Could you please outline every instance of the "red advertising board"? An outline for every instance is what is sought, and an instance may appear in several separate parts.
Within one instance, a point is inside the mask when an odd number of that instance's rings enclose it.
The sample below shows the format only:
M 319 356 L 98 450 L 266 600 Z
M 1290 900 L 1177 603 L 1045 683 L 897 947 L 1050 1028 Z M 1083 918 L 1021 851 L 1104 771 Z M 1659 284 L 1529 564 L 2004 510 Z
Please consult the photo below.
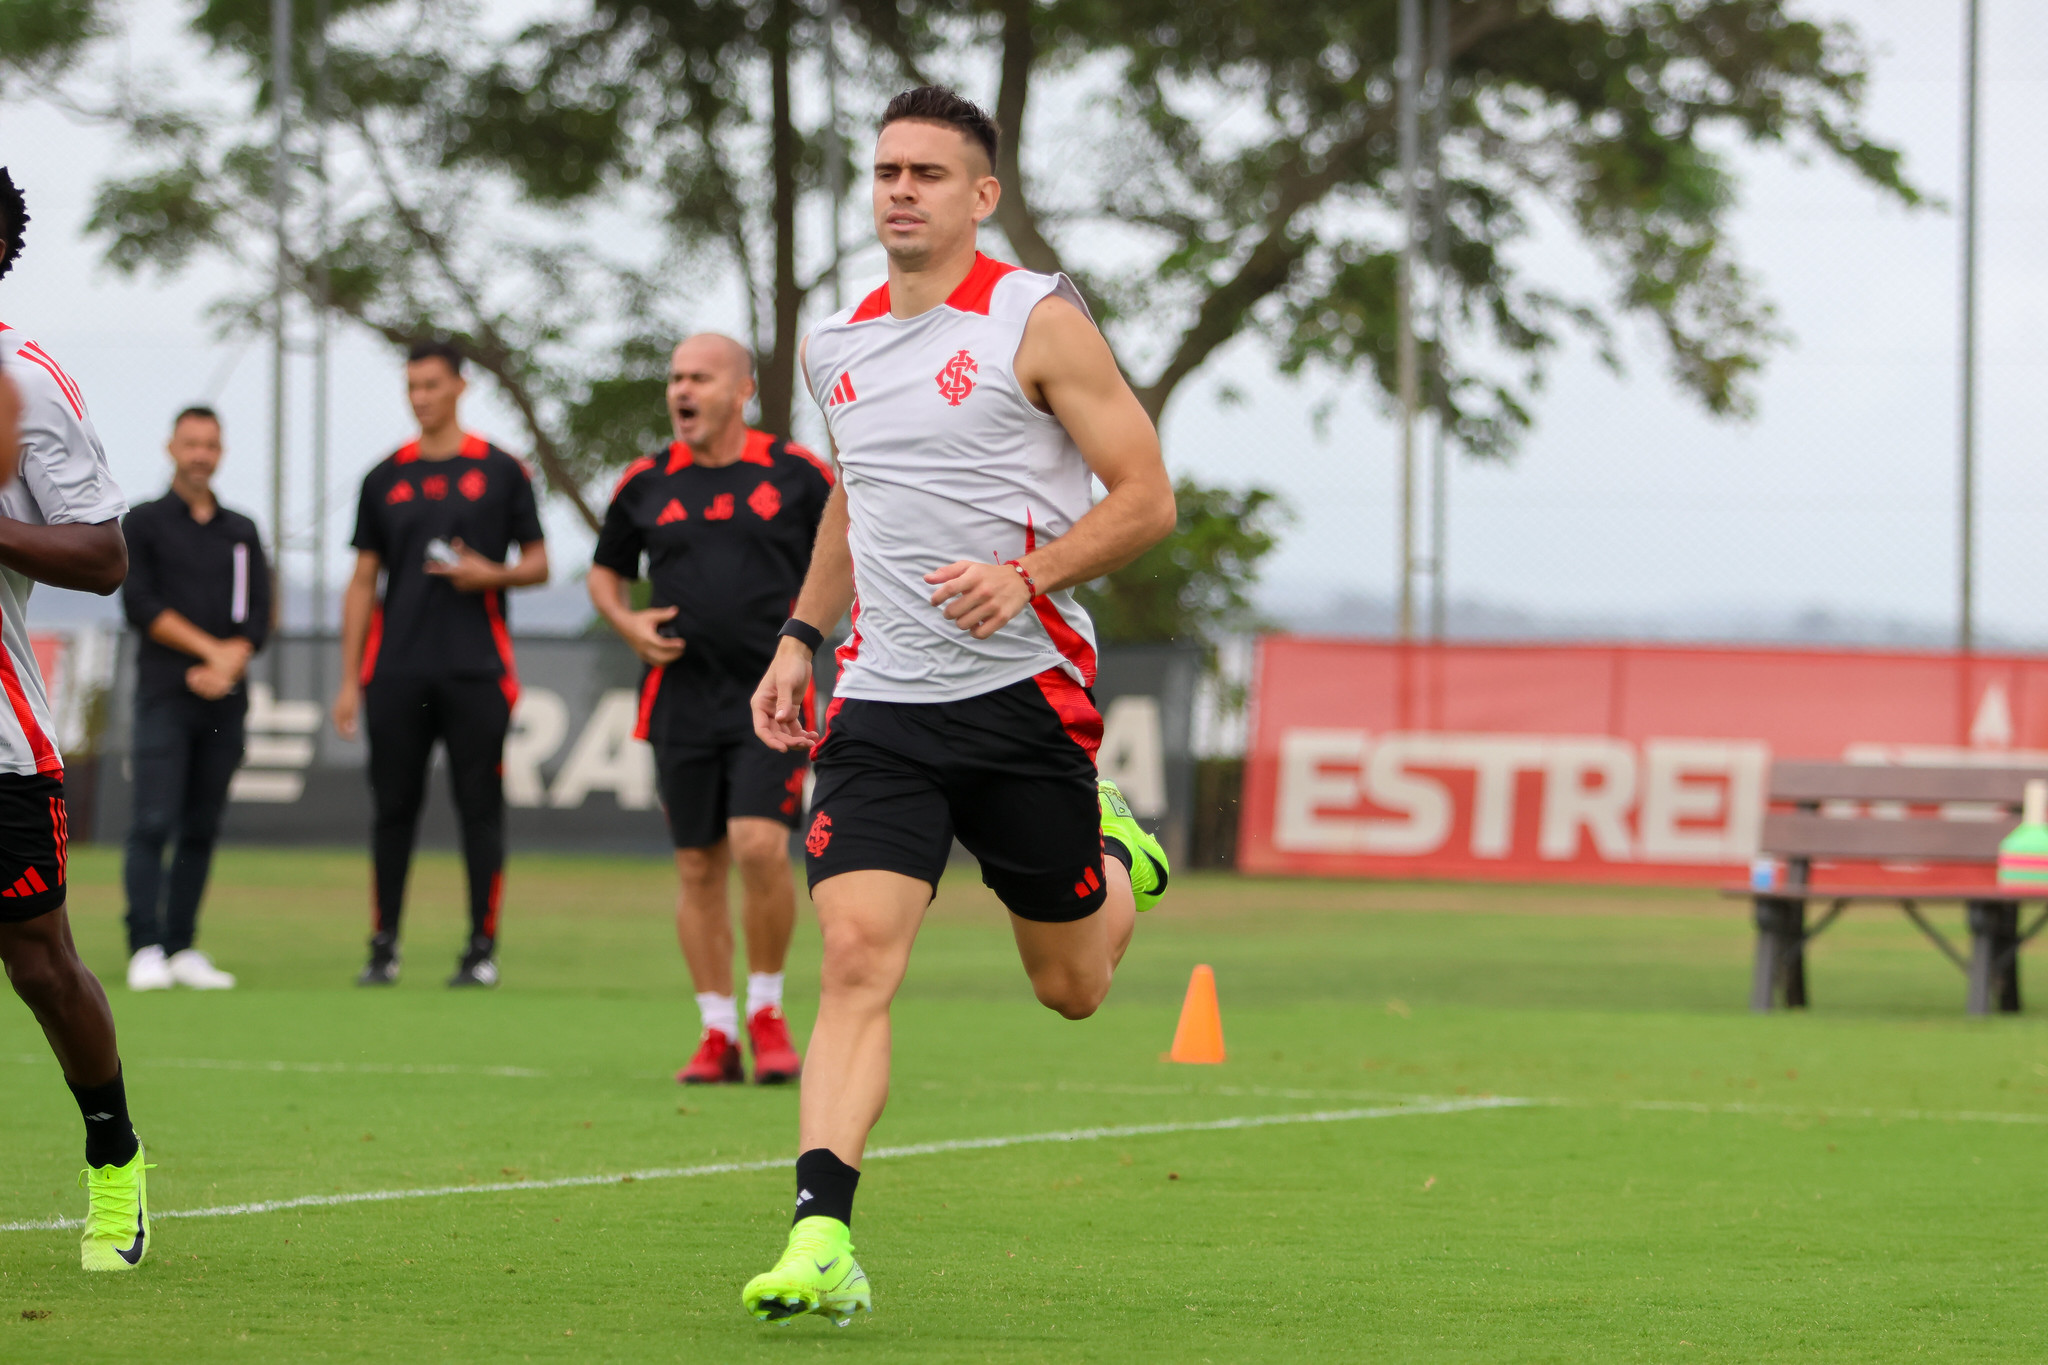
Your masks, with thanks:
M 1416 645 L 1278 636 L 1260 642 L 1238 859 L 1247 872 L 1584 881 L 1709 883 L 1725 881 L 1755 855 L 1770 759 L 1781 757 L 1910 764 L 2048 764 L 2048 657 L 1861 651 L 1586 645 Z

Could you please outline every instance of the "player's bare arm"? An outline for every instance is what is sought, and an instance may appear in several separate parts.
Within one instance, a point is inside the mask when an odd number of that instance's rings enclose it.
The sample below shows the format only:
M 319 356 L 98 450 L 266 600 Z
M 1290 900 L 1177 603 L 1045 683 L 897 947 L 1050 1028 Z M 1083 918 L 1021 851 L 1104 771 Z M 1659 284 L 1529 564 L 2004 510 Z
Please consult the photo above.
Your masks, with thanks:
M 0 370 L 0 485 L 10 480 L 18 473 L 20 449 L 19 431 L 21 414 L 21 402 L 19 392 L 4 372 Z
M 587 589 L 592 605 L 642 661 L 656 668 L 675 662 L 684 653 L 685 641 L 661 634 L 658 628 L 679 614 L 676 606 L 635 610 L 631 608 L 627 580 L 615 571 L 603 565 L 593 564 L 588 572 Z
M 476 593 L 539 585 L 549 580 L 549 565 L 545 542 L 538 540 L 520 544 L 517 561 L 507 564 L 492 560 L 455 538 L 449 544 L 458 557 L 456 563 L 429 562 L 424 568 L 428 574 L 447 579 L 459 592 Z
M 844 482 L 835 485 L 824 507 L 808 572 L 792 616 L 822 632 L 834 627 L 850 609 L 854 596 L 853 560 L 848 538 L 849 523 Z M 752 701 L 754 730 L 764 743 L 781 752 L 816 742 L 818 735 L 802 724 L 802 702 L 812 677 L 813 651 L 801 641 L 784 637 Z
M 126 578 L 128 560 L 126 543 L 117 518 L 97 523 L 38 525 L 0 517 L 0 565 L 50 586 L 108 596 L 118 590 Z
M 341 677 L 332 709 L 332 718 L 337 734 L 352 740 L 357 733 L 362 697 L 360 677 L 370 623 L 376 604 L 381 557 L 370 551 L 358 551 L 355 568 L 343 595 L 341 635 Z
M 1103 336 L 1086 316 L 1063 299 L 1048 296 L 1033 310 L 1017 353 L 1015 371 L 1030 401 L 1060 419 L 1107 494 L 1063 536 L 1021 558 L 1022 575 L 1011 566 L 959 560 L 925 576 L 936 586 L 930 601 L 976 639 L 986 639 L 1027 607 L 1033 596 L 1088 582 L 1122 567 L 1172 532 L 1178 514 L 1155 427 L 1123 377 Z

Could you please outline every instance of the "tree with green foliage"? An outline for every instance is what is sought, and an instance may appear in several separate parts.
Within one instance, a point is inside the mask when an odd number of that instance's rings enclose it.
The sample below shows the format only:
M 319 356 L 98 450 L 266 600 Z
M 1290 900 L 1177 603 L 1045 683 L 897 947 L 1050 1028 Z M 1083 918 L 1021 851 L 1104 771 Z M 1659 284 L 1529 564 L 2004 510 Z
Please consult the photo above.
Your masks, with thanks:
M 1235 491 L 1181 479 L 1175 488 L 1179 519 L 1174 533 L 1108 580 L 1078 587 L 1075 595 L 1090 614 L 1102 640 L 1114 642 L 1214 641 L 1219 635 L 1252 629 L 1258 621 L 1248 592 L 1257 580 L 1259 562 L 1275 548 L 1288 514 L 1274 493 L 1264 490 Z
M 16 92 L 18 88 L 48 90 L 94 40 L 107 31 L 99 0 L 0 0 L 0 96 Z
M 824 125 L 815 95 L 828 12 L 820 0 L 583 0 L 501 42 L 481 38 L 477 9 L 417 0 L 335 0 L 333 98 L 343 204 L 324 254 L 298 225 L 292 273 L 308 292 L 324 262 L 339 313 L 395 340 L 435 327 L 463 335 L 521 412 L 550 484 L 577 503 L 605 470 L 660 439 L 660 365 L 686 300 L 737 278 L 762 366 L 762 423 L 786 430 L 796 392 L 795 349 L 842 245 L 868 239 L 821 213 L 835 174 L 859 186 L 860 115 L 844 134 Z M 1398 0 L 948 0 L 907 8 L 881 0 L 840 0 L 846 107 L 868 111 L 902 83 L 992 65 L 1005 142 L 996 225 L 1026 267 L 1075 275 L 1155 417 L 1232 341 L 1255 338 L 1280 369 L 1395 391 L 1394 301 L 1399 242 L 1395 76 Z M 1727 233 L 1738 187 L 1726 153 L 1739 144 L 1794 147 L 1837 162 L 1900 203 L 1920 202 L 1894 153 L 1859 128 L 1868 63 L 1850 30 L 1795 17 L 1785 0 L 1452 0 L 1442 206 L 1446 333 L 1422 336 L 1425 363 L 1444 375 L 1431 396 L 1458 446 L 1482 458 L 1509 455 L 1530 422 L 1546 362 L 1575 329 L 1619 367 L 1618 328 L 1645 321 L 1660 336 L 1672 380 L 1717 415 L 1751 411 L 1750 381 L 1781 336 Z M 137 107 L 129 119 L 151 168 L 103 190 L 96 224 L 117 267 L 175 269 L 203 248 L 236 255 L 268 224 L 265 0 L 204 0 L 194 26 L 245 72 L 246 106 L 228 117 Z M 1519 253 L 1539 219 L 1563 224 L 1601 267 L 1605 297 L 1577 298 Z M 1139 596 L 1107 611 L 1137 623 L 1171 597 L 1139 568 L 1115 579 Z M 258 315 L 254 289 L 235 315 Z

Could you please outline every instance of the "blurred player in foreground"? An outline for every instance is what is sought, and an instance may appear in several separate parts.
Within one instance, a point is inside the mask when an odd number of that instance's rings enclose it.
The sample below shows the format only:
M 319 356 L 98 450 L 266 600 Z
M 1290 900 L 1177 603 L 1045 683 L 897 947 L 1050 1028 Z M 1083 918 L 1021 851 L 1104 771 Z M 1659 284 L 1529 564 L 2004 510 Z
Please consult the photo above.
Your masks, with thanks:
M 126 509 L 76 384 L 38 344 L 0 323 L 0 543 L 0 811 L 0 957 L 12 986 L 44 1031 L 85 1121 L 87 1166 L 79 1176 L 90 1197 L 80 1257 L 86 1271 L 126 1271 L 142 1262 L 150 1242 L 143 1150 L 130 1122 L 112 1014 L 101 986 L 76 953 L 66 910 L 67 827 L 62 760 L 55 747 L 49 705 L 28 636 L 25 610 L 34 582 L 108 595 L 120 587 L 128 562 L 118 519 Z M 0 167 L 0 279 L 16 264 L 28 218 L 22 195 Z
M 134 508 L 123 522 L 131 563 L 123 591 L 124 612 L 139 634 L 132 745 L 133 813 L 124 855 L 130 990 L 231 989 L 236 981 L 194 945 L 199 910 L 232 777 L 242 761 L 248 696 L 243 674 L 269 634 L 272 610 L 271 580 L 256 524 L 216 500 L 211 485 L 223 452 L 221 422 L 211 408 L 191 407 L 177 414 L 167 447 L 174 473 L 165 496 Z M 175 849 L 166 880 L 163 851 L 175 830 Z
M 833 476 L 808 450 L 745 425 L 744 407 L 755 391 L 751 354 L 728 336 L 705 334 L 686 339 L 673 353 L 666 393 L 674 443 L 627 467 L 606 514 L 586 584 L 593 605 L 645 663 L 636 736 L 652 744 L 680 880 L 676 932 L 695 986 L 703 1027 L 697 1052 L 676 1078 L 687 1084 L 743 1081 L 727 890 L 731 863 L 738 863 L 744 892 L 744 930 L 749 967 L 745 1019 L 757 1083 L 795 1080 L 800 1066 L 781 1008 L 784 964 L 796 917 L 788 838 L 801 816 L 807 750 L 771 748 L 753 733 L 749 696 L 776 651 L 777 633 L 802 585 Z M 627 591 L 647 555 L 651 607 L 635 612 Z
M 865 1143 L 887 1100 L 891 1004 L 956 833 L 1003 904 L 1037 999 L 1071 1020 L 1089 1017 L 1105 998 L 1140 911 L 1155 905 L 1168 880 L 1165 855 L 1094 766 L 1103 723 L 1093 703 L 1094 629 L 1068 589 L 1122 567 L 1173 530 L 1176 507 L 1155 431 L 1069 280 L 1007 267 L 976 252 L 976 229 L 998 204 L 995 122 L 953 92 L 926 87 L 896 97 L 885 112 L 874 160 L 873 210 L 889 265 L 886 285 L 809 333 L 801 358 L 806 380 L 824 412 L 842 477 L 822 522 L 810 572 L 775 659 L 752 700 L 756 730 L 774 748 L 813 744 L 817 776 L 807 834 L 808 874 L 824 940 L 820 1003 L 802 1087 L 795 1221 L 782 1260 L 743 1288 L 744 1308 L 766 1321 L 817 1311 L 843 1323 L 872 1300 L 854 1256 L 848 1226 Z M 851 604 L 855 621 L 821 738 L 802 719 L 813 650 Z M 1091 472 L 1108 492 L 1091 506 Z
M 451 343 L 431 342 L 413 346 L 406 367 L 407 392 L 421 435 L 370 470 L 362 485 L 355 535 L 356 567 L 344 594 L 340 683 L 332 714 L 338 733 L 352 739 L 365 712 L 373 804 L 374 935 L 358 985 L 392 985 L 399 979 L 399 924 L 433 745 L 444 743 L 468 878 L 470 933 L 449 987 L 493 987 L 499 980 L 495 956 L 504 863 L 503 749 L 519 688 L 505 605 L 505 590 L 546 582 L 549 561 L 530 478 L 519 460 L 459 426 L 463 355 Z

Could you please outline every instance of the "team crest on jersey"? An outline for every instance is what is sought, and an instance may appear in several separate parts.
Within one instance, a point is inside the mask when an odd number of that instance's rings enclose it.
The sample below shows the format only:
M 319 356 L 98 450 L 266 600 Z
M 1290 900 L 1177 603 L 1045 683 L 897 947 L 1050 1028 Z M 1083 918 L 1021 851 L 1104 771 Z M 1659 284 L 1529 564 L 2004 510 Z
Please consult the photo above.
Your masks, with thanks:
M 772 483 L 763 480 L 747 498 L 747 504 L 754 513 L 764 521 L 773 519 L 781 509 L 782 501 L 779 491 Z
M 472 469 L 464 473 L 458 481 L 458 489 L 465 498 L 471 501 L 479 501 L 486 491 L 488 484 L 487 478 L 481 470 Z
M 935 378 L 940 392 L 952 406 L 959 406 L 971 393 L 976 384 L 973 377 L 978 371 L 978 366 L 967 350 L 963 348 L 949 360 Z
M 395 483 L 388 492 L 386 498 L 387 504 L 400 504 L 412 501 L 416 495 L 413 485 L 408 481 L 401 480 Z
M 446 477 L 441 475 L 433 475 L 422 480 L 421 485 L 422 492 L 429 500 L 442 500 L 446 498 L 448 490 L 448 483 Z

